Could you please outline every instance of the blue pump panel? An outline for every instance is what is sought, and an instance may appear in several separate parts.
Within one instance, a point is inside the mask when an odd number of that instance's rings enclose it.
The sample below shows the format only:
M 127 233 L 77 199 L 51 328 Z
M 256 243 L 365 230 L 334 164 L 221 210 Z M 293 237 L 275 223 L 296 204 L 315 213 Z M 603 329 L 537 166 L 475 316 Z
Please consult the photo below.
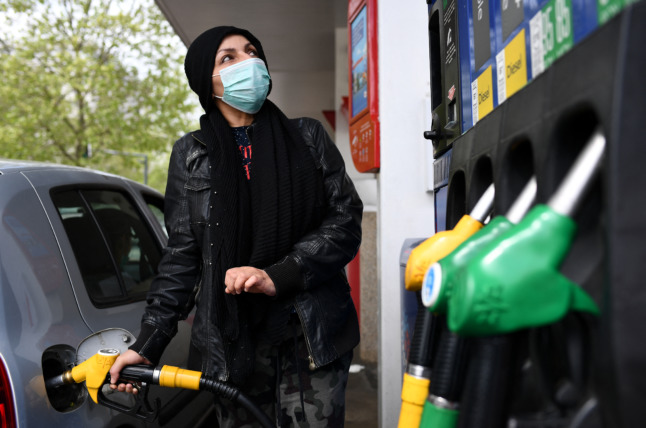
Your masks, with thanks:
M 441 88 L 443 102 L 447 102 L 447 95 L 455 91 L 461 95 L 460 129 L 461 135 L 541 73 L 568 51 L 627 5 L 632 0 L 441 0 L 444 16 L 442 26 L 458 26 L 453 31 L 457 32 L 457 54 L 460 71 L 460 87 L 453 89 L 447 86 Z M 454 54 L 448 47 L 447 35 L 449 30 L 442 28 L 447 46 L 442 48 L 444 55 Z M 435 0 L 428 6 L 430 14 L 432 6 L 440 0 Z M 454 11 L 457 25 L 451 18 Z

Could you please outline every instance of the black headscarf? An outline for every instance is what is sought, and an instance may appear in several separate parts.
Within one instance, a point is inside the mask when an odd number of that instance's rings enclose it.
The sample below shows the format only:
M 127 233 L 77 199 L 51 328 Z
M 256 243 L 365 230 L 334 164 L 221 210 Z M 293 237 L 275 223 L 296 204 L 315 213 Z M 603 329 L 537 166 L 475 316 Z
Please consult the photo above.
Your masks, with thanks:
M 210 168 L 211 193 L 210 198 L 210 237 L 213 244 L 211 258 L 214 269 L 214 308 L 212 322 L 222 331 L 225 354 L 231 380 L 240 385 L 252 372 L 254 357 L 253 324 L 262 321 L 258 316 L 277 303 L 266 296 L 243 293 L 236 296 L 225 294 L 224 276 L 229 268 L 241 266 L 267 267 L 279 261 L 292 250 L 294 244 L 305 234 L 319 225 L 322 216 L 320 204 L 323 187 L 320 174 L 297 126 L 291 121 L 271 101 L 266 100 L 254 119 L 252 141 L 253 151 L 251 181 L 246 179 L 231 128 L 212 100 L 212 75 L 217 50 L 225 36 L 238 33 L 248 39 L 258 51 L 258 56 L 267 64 L 265 55 L 259 40 L 246 30 L 233 27 L 216 27 L 203 33 L 190 45 L 185 61 L 185 70 L 190 86 L 198 95 L 205 113 L 200 119 L 201 130 L 207 146 Z
M 190 88 L 198 95 L 201 104 L 203 108 L 207 113 L 215 107 L 212 97 L 212 76 L 215 63 L 216 52 L 224 38 L 229 35 L 235 34 L 244 36 L 256 49 L 259 57 L 269 69 L 264 51 L 259 40 L 252 35 L 249 31 L 231 26 L 219 26 L 206 31 L 196 38 L 189 47 L 185 61 L 185 72 L 188 78 Z M 271 80 L 270 82 L 269 92 L 271 92 Z

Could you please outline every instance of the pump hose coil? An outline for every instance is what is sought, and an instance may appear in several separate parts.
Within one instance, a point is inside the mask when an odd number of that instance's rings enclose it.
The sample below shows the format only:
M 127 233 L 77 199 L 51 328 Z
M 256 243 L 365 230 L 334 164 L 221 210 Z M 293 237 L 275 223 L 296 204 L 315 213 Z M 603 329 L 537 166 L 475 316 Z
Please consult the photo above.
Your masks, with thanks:
M 228 399 L 233 402 L 240 405 L 250 412 L 261 424 L 264 428 L 271 428 L 275 427 L 266 414 L 245 395 L 235 388 L 213 379 L 202 377 L 200 380 L 200 390 L 209 391 L 221 397 Z

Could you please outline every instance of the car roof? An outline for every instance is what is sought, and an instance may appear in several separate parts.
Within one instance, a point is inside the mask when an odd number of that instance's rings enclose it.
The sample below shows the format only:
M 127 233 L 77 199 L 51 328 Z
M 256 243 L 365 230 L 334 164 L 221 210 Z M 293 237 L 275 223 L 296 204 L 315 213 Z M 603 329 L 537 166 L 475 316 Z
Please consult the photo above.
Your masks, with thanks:
M 0 175 L 15 173 L 19 173 L 28 171 L 39 170 L 66 169 L 71 170 L 80 170 L 89 171 L 102 174 L 111 175 L 102 172 L 74 166 L 45 162 L 41 162 L 25 160 L 6 159 L 0 158 Z
M 49 162 L 42 162 L 25 160 L 5 159 L 0 157 L 0 176 L 31 171 L 52 171 L 56 170 L 61 171 L 77 171 L 89 174 L 96 174 L 106 176 L 115 177 L 130 183 L 138 188 L 144 188 L 155 193 L 159 193 L 158 191 L 144 184 L 128 178 L 106 172 L 84 167 L 66 165 Z

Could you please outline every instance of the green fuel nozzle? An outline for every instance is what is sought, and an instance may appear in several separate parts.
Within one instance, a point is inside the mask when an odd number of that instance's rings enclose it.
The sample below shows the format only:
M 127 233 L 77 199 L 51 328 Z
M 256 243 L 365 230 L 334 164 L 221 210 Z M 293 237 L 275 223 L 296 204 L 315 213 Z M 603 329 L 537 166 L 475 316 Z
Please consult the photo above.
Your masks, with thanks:
M 536 177 L 532 176 L 508 211 L 505 216 L 497 216 L 490 220 L 488 224 L 459 246 L 451 253 L 431 266 L 425 276 L 422 288 L 421 296 L 423 304 L 432 312 L 445 313 L 450 296 L 459 272 L 474 256 L 488 244 L 518 223 L 525 215 L 533 204 L 537 193 Z
M 551 323 L 560 319 L 570 310 L 575 310 L 598 313 L 597 305 L 580 287 L 560 274 L 557 269 L 568 251 L 575 232 L 576 225 L 570 218 L 560 215 L 544 205 L 539 205 L 532 210 L 523 221 L 490 244 L 468 264 L 458 286 L 454 288 L 449 305 L 448 328 L 462 335 L 493 335 Z
M 535 206 L 519 223 L 485 245 L 458 274 L 448 302 L 448 328 L 461 335 L 494 335 L 552 323 L 560 319 L 570 310 L 599 314 L 599 310 L 596 304 L 584 290 L 561 274 L 558 269 L 569 249 L 576 232 L 576 223 L 569 217 L 578 205 L 601 162 L 605 147 L 605 139 L 600 130 L 596 130 L 548 204 Z

